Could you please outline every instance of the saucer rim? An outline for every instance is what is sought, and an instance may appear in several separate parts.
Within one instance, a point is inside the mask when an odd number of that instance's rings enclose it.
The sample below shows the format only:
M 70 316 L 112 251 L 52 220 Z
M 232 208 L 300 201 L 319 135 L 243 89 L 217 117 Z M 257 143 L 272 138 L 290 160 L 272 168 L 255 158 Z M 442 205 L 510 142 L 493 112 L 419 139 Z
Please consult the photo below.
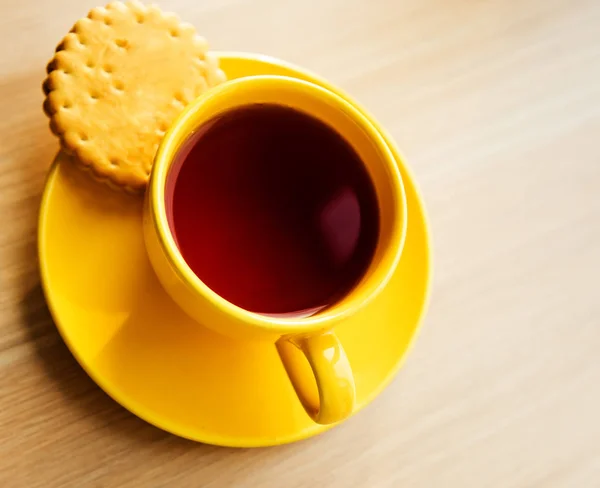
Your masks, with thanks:
M 170 420 L 147 411 L 135 399 L 117 392 L 89 367 L 80 355 L 76 346 L 72 344 L 58 318 L 59 314 L 51 298 L 49 273 L 44 256 L 46 247 L 45 225 L 49 199 L 56 181 L 56 174 L 61 160 L 69 156 L 59 150 L 47 175 L 41 200 L 38 224 L 38 256 L 42 287 L 50 313 L 61 337 L 81 367 L 96 384 L 115 401 L 135 415 L 160 429 L 189 440 L 224 447 L 244 448 L 265 447 L 286 444 L 304 440 L 321 434 L 340 424 L 321 425 L 315 424 L 284 437 L 233 437 L 208 434 L 201 437 L 188 435 L 174 424 Z M 389 134 L 377 121 L 374 117 L 350 96 L 321 77 L 308 70 L 270 56 L 245 52 L 219 51 L 214 53 L 219 59 L 242 60 L 250 62 L 258 62 L 268 66 L 280 67 L 323 86 L 346 99 L 364 113 L 373 125 L 379 130 L 402 171 L 407 174 L 420 205 L 426 245 L 427 261 L 423 267 L 426 267 L 425 290 L 421 305 L 421 309 L 412 334 L 403 353 L 399 356 L 397 361 L 377 387 L 371 390 L 361 403 L 357 405 L 351 416 L 355 415 L 372 402 L 392 381 L 404 364 L 413 347 L 421 331 L 424 318 L 429 307 L 433 269 L 433 253 L 430 223 L 421 190 L 415 179 L 413 171 L 405 164 L 405 160 Z M 407 222 L 407 233 L 411 227 Z

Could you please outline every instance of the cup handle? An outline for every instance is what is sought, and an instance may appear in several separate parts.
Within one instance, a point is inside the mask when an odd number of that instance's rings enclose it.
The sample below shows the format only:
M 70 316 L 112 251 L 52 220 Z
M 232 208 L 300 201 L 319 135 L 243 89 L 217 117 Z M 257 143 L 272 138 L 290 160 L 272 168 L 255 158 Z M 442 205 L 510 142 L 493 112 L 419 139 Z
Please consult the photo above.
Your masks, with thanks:
M 329 424 L 341 421 L 349 416 L 354 409 L 355 399 L 355 384 L 351 368 L 345 352 L 337 336 L 333 332 L 329 331 L 318 335 L 283 337 L 276 344 L 282 362 L 298 397 L 309 416 L 318 424 Z

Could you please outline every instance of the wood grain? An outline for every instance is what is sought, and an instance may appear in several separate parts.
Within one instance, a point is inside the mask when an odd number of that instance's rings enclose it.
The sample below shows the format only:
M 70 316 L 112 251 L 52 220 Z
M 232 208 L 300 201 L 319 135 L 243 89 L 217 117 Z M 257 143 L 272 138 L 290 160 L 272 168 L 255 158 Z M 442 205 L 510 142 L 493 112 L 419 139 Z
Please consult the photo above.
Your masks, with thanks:
M 600 3 L 596 0 L 306 0 L 178 0 L 158 2 L 196 25 L 216 49 L 257 51 L 280 57 L 314 70 L 351 92 L 387 126 L 408 158 L 424 190 L 435 238 L 435 286 L 423 334 L 401 374 L 374 404 L 343 425 L 322 436 L 290 446 L 258 450 L 231 450 L 195 444 L 165 433 L 141 421 L 113 402 L 85 375 L 60 340 L 46 308 L 39 285 L 35 238 L 37 212 L 45 173 L 57 147 L 41 111 L 43 70 L 59 38 L 94 4 L 94 0 L 25 0 L 0 3 L 0 220 L 0 487 L 334 487 L 584 488 L 600 486 L 600 244 Z

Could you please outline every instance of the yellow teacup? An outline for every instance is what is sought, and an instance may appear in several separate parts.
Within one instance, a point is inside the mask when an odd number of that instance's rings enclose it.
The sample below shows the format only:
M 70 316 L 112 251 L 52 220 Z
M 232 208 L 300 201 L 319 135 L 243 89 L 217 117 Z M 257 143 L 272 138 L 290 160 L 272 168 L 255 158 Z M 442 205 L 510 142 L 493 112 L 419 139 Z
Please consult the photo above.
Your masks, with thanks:
M 315 422 L 325 424 L 337 422 L 349 416 L 354 409 L 355 387 L 351 368 L 343 348 L 332 329 L 369 302 L 382 290 L 394 272 L 401 255 L 406 231 L 406 201 L 402 181 L 393 156 L 381 135 L 362 112 L 338 95 L 311 83 L 292 78 L 277 76 L 256 76 L 234 80 L 215 87 L 189 105 L 166 134 L 156 156 L 146 197 L 144 216 L 144 234 L 150 260 L 162 285 L 178 305 L 201 324 L 226 335 L 247 339 L 267 340 L 276 343 L 283 364 L 303 406 Z M 169 170 L 179 150 L 193 132 L 215 117 L 240 107 L 258 103 L 281 105 L 309 114 L 335 129 L 354 149 L 362 161 L 375 186 L 380 220 L 378 242 L 370 265 L 356 286 L 336 303 L 310 317 L 284 317 L 268 316 L 247 311 L 226 300 L 208 287 L 189 267 L 180 253 L 168 224 L 165 197 L 165 187 Z M 365 323 L 365 336 L 370 333 Z

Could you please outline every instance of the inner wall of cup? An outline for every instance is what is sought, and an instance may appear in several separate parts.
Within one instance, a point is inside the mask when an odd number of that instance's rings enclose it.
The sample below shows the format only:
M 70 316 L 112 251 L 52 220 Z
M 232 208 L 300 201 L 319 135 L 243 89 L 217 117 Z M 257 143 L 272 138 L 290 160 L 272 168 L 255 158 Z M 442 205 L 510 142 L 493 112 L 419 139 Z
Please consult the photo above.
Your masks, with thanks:
M 356 151 L 366 169 L 368 175 L 375 190 L 375 194 L 379 210 L 379 233 L 374 251 L 369 264 L 365 269 L 362 275 L 350 290 L 346 294 L 330 304 L 303 310 L 284 313 L 258 313 L 263 316 L 278 318 L 303 318 L 310 317 L 325 311 L 339 308 L 353 292 L 356 288 L 364 285 L 367 277 L 373 275 L 373 270 L 380 266 L 386 250 L 389 245 L 389 232 L 385 231 L 384 226 L 389 227 L 391 215 L 385 215 L 382 209 L 389 208 L 390 203 L 382 195 L 380 186 L 375 180 L 372 166 L 366 163 L 360 150 L 354 142 L 336 128 L 326 119 L 304 110 L 302 108 L 279 103 L 267 102 L 268 105 L 277 105 L 290 108 L 317 119 L 331 128 L 350 146 Z M 184 139 L 174 156 L 166 174 L 164 198 L 166 214 L 169 230 L 177 247 L 177 252 L 181 253 L 174 228 L 174 217 L 173 204 L 176 182 L 182 167 L 191 151 L 200 137 L 211 128 L 212 123 L 227 113 L 254 104 L 249 103 L 228 109 L 216 114 L 207 121 L 203 122 Z M 351 123 L 360 132 L 362 137 L 367 139 L 367 134 L 351 119 Z M 392 188 L 388 188 L 383 191 L 383 195 L 389 194 Z
M 376 246 L 370 263 L 359 280 L 345 295 L 322 311 L 327 313 L 336 314 L 353 305 L 362 303 L 369 298 L 389 273 L 396 253 L 402 226 L 402 208 L 406 204 L 398 199 L 401 198 L 394 183 L 398 176 L 395 172 L 395 161 L 382 139 L 378 145 L 368 130 L 347 112 L 323 102 L 324 110 L 329 115 L 324 117 L 308 113 L 334 129 L 358 154 L 370 178 L 375 190 L 379 213 L 379 233 Z M 364 121 L 369 124 L 365 117 Z
M 199 137 L 208 130 L 213 122 L 218 116 L 202 124 L 197 128 L 193 130 L 178 148 L 167 171 L 165 183 L 164 199 L 166 215 L 170 233 L 177 246 L 177 250 L 179 253 L 179 244 L 177 240 L 177 236 L 174 230 L 174 221 L 173 198 L 177 179 L 183 165 Z
M 379 233 L 377 237 L 377 244 L 370 262 L 360 279 L 350 291 L 336 303 L 327 309 L 333 313 L 344 309 L 344 308 L 353 304 L 361 304 L 371 297 L 372 293 L 378 288 L 388 274 L 392 266 L 399 229 L 397 222 L 402 218 L 399 209 L 402 204 L 394 199 L 394 189 L 390 182 L 392 175 L 388 175 L 387 182 L 375 181 L 370 167 L 366 168 L 372 179 L 376 192 L 377 201 L 379 209 Z

